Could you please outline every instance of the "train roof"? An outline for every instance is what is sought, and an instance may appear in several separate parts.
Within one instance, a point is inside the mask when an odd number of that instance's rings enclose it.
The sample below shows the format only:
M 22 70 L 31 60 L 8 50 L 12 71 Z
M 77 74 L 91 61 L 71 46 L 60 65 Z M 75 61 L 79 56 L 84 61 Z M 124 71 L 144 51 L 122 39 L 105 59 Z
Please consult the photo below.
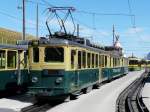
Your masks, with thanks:
M 27 50 L 28 49 L 28 45 L 6 45 L 8 44 L 4 45 L 6 44 L 1 45 L 0 43 L 0 49 L 10 49 L 23 50 Z
M 135 57 L 128 57 L 129 60 L 136 60 L 140 61 L 142 59 Z
M 69 46 L 67 45 L 72 46 L 80 47 L 84 48 L 97 52 L 110 55 L 115 57 L 119 57 L 122 55 L 120 54 L 119 53 L 119 52 L 115 50 L 110 51 L 106 51 L 106 50 L 96 45 L 90 45 L 88 41 L 87 40 L 83 40 L 86 42 L 80 43 L 82 42 L 72 41 L 67 39 L 55 38 L 48 38 L 50 39 L 45 38 L 41 38 L 37 40 L 32 40 L 28 42 L 29 46 L 35 45 L 39 44 L 38 45 L 44 46 L 48 45 L 47 46 L 51 45 L 49 46 Z

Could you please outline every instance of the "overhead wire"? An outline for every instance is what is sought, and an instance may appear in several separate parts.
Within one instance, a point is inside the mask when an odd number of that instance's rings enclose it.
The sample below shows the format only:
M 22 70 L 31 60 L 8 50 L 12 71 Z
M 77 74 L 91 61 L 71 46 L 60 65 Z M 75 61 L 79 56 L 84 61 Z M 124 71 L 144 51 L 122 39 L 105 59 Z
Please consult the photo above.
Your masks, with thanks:
M 130 0 L 128 0 L 129 14 L 127 13 L 101 13 L 91 12 L 80 10 L 75 11 L 78 13 L 89 14 L 93 16 L 94 15 L 93 19 L 95 19 L 95 15 L 98 16 L 127 16 L 131 17 L 131 22 L 133 20 L 132 24 L 133 24 L 134 27 L 135 25 L 135 16 L 136 15 L 132 14 L 132 10 Z M 27 0 L 27 2 L 30 2 L 35 4 L 39 3 L 40 5 L 44 6 L 57 7 L 51 4 L 46 0 L 41 0 L 41 2 L 37 1 L 39 2 L 36 2 L 32 0 Z M 89 28 L 89 29 L 93 29 L 91 30 L 95 29 L 95 22 L 93 22 L 93 27 L 84 23 L 85 22 L 82 22 L 79 20 L 75 18 L 74 18 L 76 22 L 78 22 L 83 25 Z M 63 10 L 62 12 L 64 13 Z M 44 3 L 41 3 L 42 2 Z
M 98 16 L 135 16 L 133 14 L 119 13 L 102 13 L 90 12 L 77 10 L 76 12 L 78 13 L 87 14 L 93 15 L 94 14 Z
M 16 20 L 22 21 L 22 20 L 17 18 L 16 16 L 12 15 L 9 14 L 4 11 L 1 11 L 0 9 L 0 14 L 8 17 Z
M 79 20 L 75 18 L 74 18 L 76 22 L 77 22 L 86 27 L 93 30 L 97 30 L 95 28 L 95 15 L 98 16 L 126 16 L 131 17 L 131 23 L 133 27 L 134 29 L 135 27 L 135 31 L 138 36 L 139 36 L 138 32 L 136 31 L 136 27 L 135 18 L 136 20 L 134 13 L 133 15 L 132 7 L 130 1 L 131 0 L 128 0 L 128 2 L 129 14 L 127 13 L 102 13 L 90 12 L 79 10 L 75 11 L 78 13 L 87 14 L 89 14 L 93 16 L 94 14 L 93 21 L 93 27 L 88 24 L 85 23 L 80 21 L 81 20 Z M 47 1 L 45 0 L 40 0 L 44 3 L 40 3 L 40 5 L 44 6 L 45 5 L 46 6 L 55 7 L 55 6 L 51 4 Z M 31 1 L 33 0 L 29 0 Z
M 22 22 L 22 19 L 19 18 L 14 15 L 10 14 L 3 10 L 4 11 L 0 10 L 0 15 L 2 15 L 10 18 L 11 19 L 16 20 L 18 22 Z M 37 24 L 30 21 L 31 20 L 26 20 L 26 24 L 27 23 L 31 25 L 35 25 L 34 26 Z M 30 27 L 25 27 L 29 30 L 31 30 L 35 29 L 36 31 L 36 28 Z M 46 28 L 42 25 L 38 25 L 40 26 L 40 29 L 44 29 Z M 52 28 L 52 30 L 53 30 L 53 29 Z
M 136 16 L 132 14 L 120 13 L 101 13 L 91 12 L 80 10 L 76 10 L 76 13 L 89 14 L 93 16 L 93 15 L 96 16 L 126 16 L 133 17 Z M 45 0 L 40 0 L 42 1 L 46 4 L 45 5 L 52 7 L 57 7 L 51 4 L 47 1 Z M 85 26 L 90 27 L 88 28 L 94 29 L 92 27 L 86 24 L 75 18 L 76 21 L 84 25 Z M 62 10 L 62 12 L 63 12 L 63 11 Z

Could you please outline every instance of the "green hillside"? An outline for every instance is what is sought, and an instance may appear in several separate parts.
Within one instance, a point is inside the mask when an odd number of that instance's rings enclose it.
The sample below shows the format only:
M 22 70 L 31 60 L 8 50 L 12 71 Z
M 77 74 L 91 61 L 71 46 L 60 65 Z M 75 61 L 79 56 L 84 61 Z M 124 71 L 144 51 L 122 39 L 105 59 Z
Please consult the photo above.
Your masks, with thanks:
M 0 44 L 15 44 L 16 42 L 16 40 L 21 40 L 22 38 L 22 33 L 18 32 L 3 28 L 0 28 Z M 26 35 L 26 39 L 29 40 L 34 38 L 34 36 L 30 35 Z

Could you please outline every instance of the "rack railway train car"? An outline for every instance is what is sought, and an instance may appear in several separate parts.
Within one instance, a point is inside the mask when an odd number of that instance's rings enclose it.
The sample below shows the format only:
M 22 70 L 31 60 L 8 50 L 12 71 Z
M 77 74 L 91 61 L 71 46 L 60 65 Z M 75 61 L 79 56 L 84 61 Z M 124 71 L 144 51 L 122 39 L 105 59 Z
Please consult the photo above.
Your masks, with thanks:
M 141 70 L 141 59 L 140 59 L 136 57 L 132 57 L 134 56 L 128 58 L 129 60 L 129 67 L 128 65 L 129 71 L 137 71 Z
M 39 99 L 44 97 L 52 99 L 64 99 L 69 96 L 76 96 L 81 92 L 86 93 L 94 87 L 98 86 L 100 84 L 104 81 L 108 81 L 116 77 L 119 77 L 123 75 L 128 73 L 128 59 L 124 58 L 122 53 L 122 49 L 114 46 L 112 47 L 106 47 L 102 49 L 101 47 L 93 44 L 88 40 L 83 38 L 80 38 L 79 33 L 79 26 L 77 29 L 78 36 L 74 36 L 76 28 L 73 17 L 71 13 L 76 9 L 72 7 L 52 7 L 47 9 L 50 14 L 55 16 L 48 16 L 46 23 L 47 28 L 49 33 L 49 39 L 43 38 L 37 40 L 33 40 L 29 41 L 28 45 L 29 65 L 29 73 L 30 78 L 31 86 L 28 87 L 29 93 L 35 96 Z M 52 21 L 50 21 L 56 17 L 60 29 L 52 33 L 50 25 Z M 73 32 L 67 30 L 65 26 L 66 25 L 66 21 L 68 17 L 71 19 L 73 27 Z M 58 12 L 63 10 L 65 14 L 58 16 Z M 119 37 L 115 38 L 118 42 Z
M 87 92 L 94 87 L 98 85 L 104 81 L 111 80 L 112 78 L 121 76 L 128 73 L 128 59 L 123 57 L 119 52 L 118 50 L 103 50 L 96 46 L 88 44 L 90 43 L 83 38 L 79 38 L 71 36 L 68 39 L 68 34 L 67 36 L 63 36 L 57 35 L 55 33 L 54 37 L 55 38 L 34 40 L 30 42 L 29 47 L 29 60 L 30 78 L 32 83 L 30 87 L 29 88 L 29 93 L 33 95 L 37 98 L 42 98 L 47 97 L 51 99 L 63 99 L 69 96 L 73 96 L 78 94 L 81 91 L 85 93 Z
M 150 60 L 146 60 L 146 65 L 149 69 L 150 67 Z
M 25 90 L 25 88 L 27 88 L 28 81 L 29 81 L 28 73 L 26 66 L 27 68 L 27 63 L 25 61 L 27 47 L 23 46 L 11 45 L 0 45 L 0 90 L 1 92 L 6 91 L 15 92 L 19 90 Z
M 140 62 L 141 70 L 146 69 L 144 68 L 148 67 L 148 60 L 145 59 L 141 59 Z

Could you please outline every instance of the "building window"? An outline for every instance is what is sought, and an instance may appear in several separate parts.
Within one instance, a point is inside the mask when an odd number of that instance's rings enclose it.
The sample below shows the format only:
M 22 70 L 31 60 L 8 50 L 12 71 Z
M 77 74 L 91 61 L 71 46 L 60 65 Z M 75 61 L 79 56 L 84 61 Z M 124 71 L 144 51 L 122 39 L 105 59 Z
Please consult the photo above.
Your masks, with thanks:
M 16 51 L 8 51 L 7 56 L 7 64 L 8 68 L 16 68 Z
M 78 69 L 81 69 L 81 51 L 78 51 Z
M 35 48 L 33 48 L 33 62 L 37 63 L 38 61 L 39 63 L 39 48 L 37 47 Z
M 5 68 L 6 60 L 5 55 L 5 51 L 1 50 L 0 51 L 0 69 L 4 69 Z
M 82 53 L 82 64 L 83 68 L 86 68 L 86 52 L 84 50 Z
M 64 62 L 64 49 L 60 47 L 49 47 L 45 48 L 45 62 Z

